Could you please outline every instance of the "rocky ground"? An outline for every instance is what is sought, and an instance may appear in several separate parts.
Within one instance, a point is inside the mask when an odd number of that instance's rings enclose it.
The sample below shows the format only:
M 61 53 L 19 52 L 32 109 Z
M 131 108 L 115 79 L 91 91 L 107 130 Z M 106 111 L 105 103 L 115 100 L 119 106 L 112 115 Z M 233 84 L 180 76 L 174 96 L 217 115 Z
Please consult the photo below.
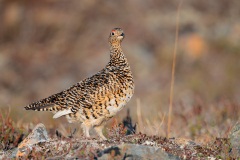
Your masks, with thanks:
M 34 159 L 38 158 L 45 159 L 160 159 L 203 159 L 239 159 L 240 155 L 240 123 L 237 123 L 230 133 L 228 138 L 217 139 L 213 142 L 205 145 L 199 144 L 191 140 L 176 138 L 167 138 L 155 136 L 149 136 L 139 133 L 125 136 L 125 130 L 120 128 L 112 130 L 112 133 L 107 141 L 102 141 L 94 139 L 87 139 L 82 136 L 81 138 L 63 137 L 58 131 L 54 137 L 50 138 L 44 125 L 39 123 L 28 136 L 19 144 L 17 148 L 13 148 L 9 150 L 0 151 L 0 159 L 7 159 L 17 158 L 22 159 Z

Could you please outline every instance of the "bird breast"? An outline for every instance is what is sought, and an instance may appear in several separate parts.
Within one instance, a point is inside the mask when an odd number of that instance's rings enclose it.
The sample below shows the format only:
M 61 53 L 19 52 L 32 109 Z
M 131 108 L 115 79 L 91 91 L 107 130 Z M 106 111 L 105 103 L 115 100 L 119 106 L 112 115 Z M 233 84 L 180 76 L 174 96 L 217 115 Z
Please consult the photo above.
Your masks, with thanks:
M 117 97 L 115 97 L 110 100 L 108 105 L 106 109 L 109 111 L 111 117 L 112 116 L 116 115 L 116 113 L 123 109 L 123 108 L 126 104 L 131 98 L 133 94 L 133 89 L 126 89 L 128 90 L 123 90 L 122 95 L 120 95 Z

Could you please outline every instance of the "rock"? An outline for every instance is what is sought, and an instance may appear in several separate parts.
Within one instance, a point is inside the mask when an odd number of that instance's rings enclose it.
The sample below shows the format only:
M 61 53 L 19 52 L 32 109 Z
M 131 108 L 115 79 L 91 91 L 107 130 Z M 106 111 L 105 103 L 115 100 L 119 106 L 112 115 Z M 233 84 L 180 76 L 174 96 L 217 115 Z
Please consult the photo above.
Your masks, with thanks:
M 7 159 L 14 159 L 16 156 L 18 150 L 19 149 L 15 148 L 7 151 L 0 151 L 0 160 Z
M 44 125 L 40 123 L 41 124 L 37 124 L 36 126 L 30 134 L 18 145 L 18 150 L 16 156 L 18 158 L 25 157 L 29 154 L 32 149 L 32 146 L 40 142 L 45 142 L 49 140 L 46 129 Z
M 232 129 L 228 137 L 229 137 L 231 145 L 230 153 L 231 157 L 236 157 L 234 158 L 240 157 L 240 121 L 238 121 Z
M 157 159 L 172 160 L 176 160 L 181 159 L 173 155 L 167 153 L 162 150 L 161 148 L 157 147 L 148 146 L 131 144 L 124 144 L 108 148 L 102 151 L 98 152 L 97 157 L 99 160 L 112 159 L 124 159 L 128 160 L 137 159 Z

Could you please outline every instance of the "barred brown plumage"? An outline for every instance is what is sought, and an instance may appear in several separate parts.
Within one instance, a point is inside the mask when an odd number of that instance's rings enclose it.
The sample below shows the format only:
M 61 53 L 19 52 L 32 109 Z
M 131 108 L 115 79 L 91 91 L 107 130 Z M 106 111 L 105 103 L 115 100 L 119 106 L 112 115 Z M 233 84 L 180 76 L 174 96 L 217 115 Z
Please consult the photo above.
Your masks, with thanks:
M 121 43 L 124 38 L 124 34 L 122 28 L 114 28 L 111 32 L 109 37 L 110 51 L 110 60 L 106 66 L 106 67 L 101 70 L 94 75 L 81 81 L 67 89 L 63 91 L 36 102 L 30 104 L 25 107 L 26 110 L 47 111 L 52 111 L 54 114 L 53 118 L 57 118 L 65 115 L 69 123 L 78 122 L 82 123 L 82 127 L 86 136 L 89 137 L 89 130 L 92 126 L 102 139 L 106 140 L 105 136 L 101 133 L 105 122 L 115 115 L 122 109 L 131 98 L 133 94 L 134 90 L 134 83 L 132 73 L 129 65 L 126 58 L 123 53 L 121 47 Z

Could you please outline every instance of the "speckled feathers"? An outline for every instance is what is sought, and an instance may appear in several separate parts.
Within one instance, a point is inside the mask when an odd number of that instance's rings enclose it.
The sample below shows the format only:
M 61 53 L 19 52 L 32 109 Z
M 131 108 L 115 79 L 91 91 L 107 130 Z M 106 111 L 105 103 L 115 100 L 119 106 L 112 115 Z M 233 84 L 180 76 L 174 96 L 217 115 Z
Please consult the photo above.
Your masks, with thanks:
M 134 90 L 134 83 L 132 73 L 130 67 L 124 54 L 121 48 L 121 43 L 125 36 L 122 29 L 118 28 L 114 28 L 111 32 L 109 36 L 110 52 L 110 60 L 106 66 L 101 70 L 94 75 L 81 81 L 67 89 L 63 91 L 36 102 L 32 103 L 24 108 L 28 110 L 45 111 L 51 111 L 55 114 L 53 118 L 57 118 L 61 116 L 66 116 L 66 117 L 70 123 L 75 122 L 81 122 L 86 136 L 89 137 L 89 128 L 94 127 L 97 132 L 102 139 L 106 139 L 102 133 L 102 128 L 106 121 L 115 115 L 122 109 L 131 98 L 133 94 Z

